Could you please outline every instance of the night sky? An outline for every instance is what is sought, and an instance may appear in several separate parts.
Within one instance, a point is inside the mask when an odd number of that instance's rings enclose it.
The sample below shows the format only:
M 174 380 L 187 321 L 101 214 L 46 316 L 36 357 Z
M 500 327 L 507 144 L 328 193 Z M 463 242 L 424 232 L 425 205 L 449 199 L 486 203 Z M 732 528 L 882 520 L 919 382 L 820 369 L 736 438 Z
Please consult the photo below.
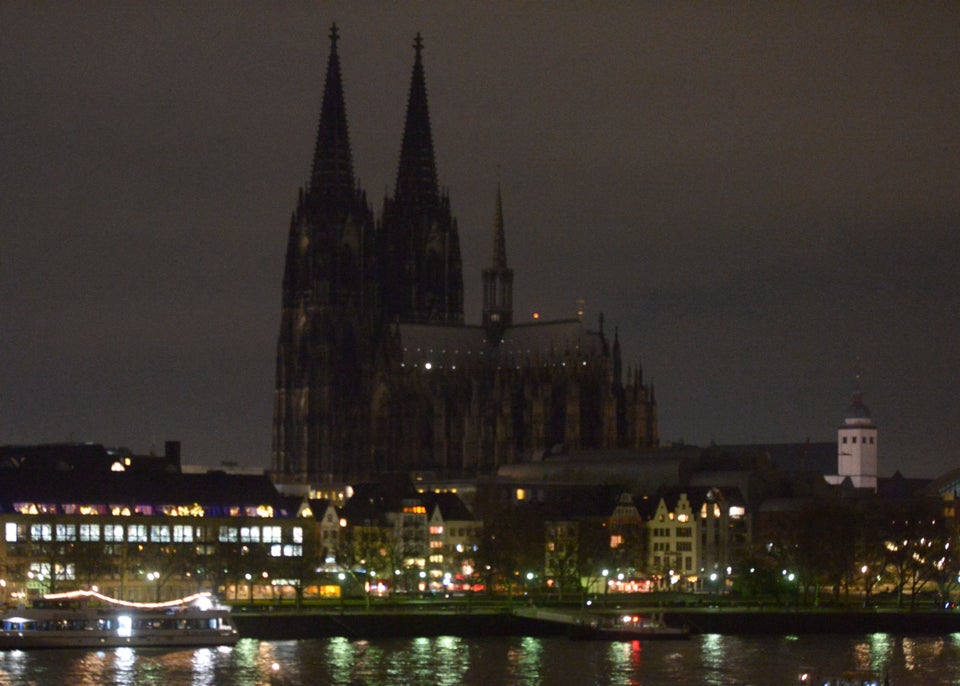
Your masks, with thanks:
M 164 439 L 182 440 L 184 462 L 269 467 L 276 339 L 279 329 L 283 260 L 290 215 L 310 170 L 332 22 L 336 21 L 356 174 L 378 215 L 395 178 L 416 32 L 421 32 L 438 172 L 460 224 L 468 323 L 480 321 L 480 273 L 490 259 L 497 182 L 502 185 L 509 265 L 515 270 L 515 319 L 571 317 L 581 297 L 591 326 L 603 312 L 607 333 L 619 328 L 626 365 L 642 361 L 646 381 L 656 385 L 662 440 L 710 443 L 833 441 L 859 377 L 879 430 L 881 475 L 933 476 L 960 465 L 960 285 L 956 236 L 960 223 L 960 3 L 426 3 L 0 2 L 0 444 L 86 440 L 162 453 Z

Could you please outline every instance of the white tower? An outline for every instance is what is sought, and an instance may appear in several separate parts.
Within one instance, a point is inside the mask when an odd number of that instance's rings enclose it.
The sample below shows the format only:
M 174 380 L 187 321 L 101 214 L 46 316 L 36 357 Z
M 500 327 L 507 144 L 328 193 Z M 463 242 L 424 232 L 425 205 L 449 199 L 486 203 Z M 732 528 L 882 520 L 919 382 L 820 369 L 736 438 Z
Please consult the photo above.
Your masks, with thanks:
M 837 437 L 839 482 L 849 477 L 854 487 L 861 488 L 869 488 L 876 491 L 878 471 L 877 443 L 878 431 L 871 417 L 869 409 L 863 404 L 862 393 L 858 384 L 851 405 L 847 411 L 843 424 L 838 428 Z

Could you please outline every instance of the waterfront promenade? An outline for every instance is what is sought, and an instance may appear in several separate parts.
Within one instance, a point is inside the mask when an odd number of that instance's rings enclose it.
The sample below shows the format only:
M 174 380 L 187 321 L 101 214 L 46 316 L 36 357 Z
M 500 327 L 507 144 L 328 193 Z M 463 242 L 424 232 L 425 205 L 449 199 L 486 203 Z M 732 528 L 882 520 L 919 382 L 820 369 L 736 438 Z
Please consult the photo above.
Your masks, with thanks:
M 340 636 L 355 638 L 430 636 L 448 635 L 465 637 L 518 635 L 549 636 L 565 634 L 565 627 L 551 622 L 516 616 L 511 609 L 521 604 L 520 600 L 513 601 L 394 603 L 376 604 L 368 609 L 364 604 L 329 604 L 300 608 L 294 606 L 236 607 L 232 615 L 243 637 L 268 639 L 289 639 Z M 671 625 L 687 625 L 693 633 L 740 635 L 867 634 L 880 633 L 922 635 L 960 633 L 960 610 L 879 608 L 865 609 L 788 609 L 773 607 L 665 607 L 661 605 L 639 605 L 622 602 L 590 607 L 591 612 L 659 614 Z M 571 611 L 580 604 L 555 605 Z

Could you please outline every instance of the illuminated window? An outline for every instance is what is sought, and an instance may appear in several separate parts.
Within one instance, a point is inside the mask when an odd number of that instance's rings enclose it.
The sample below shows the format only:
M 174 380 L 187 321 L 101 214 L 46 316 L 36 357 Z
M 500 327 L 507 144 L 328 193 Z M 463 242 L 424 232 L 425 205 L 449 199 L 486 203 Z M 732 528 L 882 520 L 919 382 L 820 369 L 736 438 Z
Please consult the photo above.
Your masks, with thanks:
M 128 525 L 127 530 L 127 540 L 130 542 L 147 542 L 147 529 L 146 525 Z
M 434 525 L 431 526 L 429 531 L 431 535 L 443 535 L 443 526 Z
M 80 541 L 94 542 L 100 540 L 100 524 L 80 524 Z
M 170 527 L 165 525 L 152 525 L 150 528 L 150 539 L 152 542 L 163 543 L 169 543 L 171 540 Z
M 298 557 L 302 556 L 302 546 L 290 544 L 283 545 L 283 557 Z
M 173 534 L 174 542 L 181 543 L 191 543 L 194 539 L 194 534 L 192 526 L 177 525 L 173 527 Z
M 235 527 L 221 526 L 219 529 L 219 533 L 218 540 L 222 543 L 234 543 L 238 541 L 238 529 Z
M 76 526 L 72 524 L 57 524 L 55 528 L 56 534 L 56 539 L 59 541 L 76 541 Z
M 292 539 L 294 543 L 301 544 L 303 543 L 303 527 L 293 527 L 292 532 Z
M 36 541 L 53 541 L 53 532 L 51 524 L 31 524 L 31 540 Z
M 518 488 L 515 492 L 515 499 L 518 501 L 524 501 L 526 498 L 526 491 L 522 488 Z
M 260 543 L 260 527 L 241 527 L 240 532 L 240 541 L 246 543 Z
M 262 529 L 262 539 L 263 543 L 277 543 L 281 542 L 281 527 L 277 526 L 264 526 Z
M 443 542 L 439 540 L 433 540 L 431 541 L 430 542 L 430 548 L 442 548 L 443 546 Z
M 738 519 L 745 516 L 745 508 L 741 506 L 731 506 L 729 510 L 729 515 L 731 519 Z
M 610 538 L 610 548 L 613 549 L 619 548 L 623 543 L 623 537 L 620 535 L 612 535 Z
M 123 525 L 106 525 L 104 528 L 104 541 L 109 542 L 121 542 L 124 540 L 123 533 Z
M 270 555 L 273 557 L 281 557 L 282 553 L 282 546 L 279 544 L 275 544 L 270 547 Z
M 680 514 L 677 516 L 677 520 L 682 523 L 689 521 L 689 515 L 687 514 Z
M 5 538 L 6 542 L 16 542 L 18 539 L 18 528 L 16 522 L 6 522 L 5 525 Z

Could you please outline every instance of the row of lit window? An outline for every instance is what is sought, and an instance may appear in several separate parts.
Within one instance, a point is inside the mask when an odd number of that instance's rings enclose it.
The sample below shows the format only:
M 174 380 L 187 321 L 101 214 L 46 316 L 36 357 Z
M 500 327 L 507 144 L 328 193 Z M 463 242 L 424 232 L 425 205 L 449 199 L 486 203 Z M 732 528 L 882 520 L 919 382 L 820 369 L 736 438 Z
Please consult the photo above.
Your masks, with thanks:
M 658 517 L 658 521 L 663 522 L 667 520 L 672 521 L 676 520 L 682 523 L 689 521 L 690 515 L 686 513 L 682 513 L 676 514 L 674 512 L 670 512 L 665 515 L 661 513 Z
M 195 517 L 214 516 L 271 518 L 275 516 L 274 508 L 270 505 L 248 506 L 231 506 L 223 508 L 207 508 L 195 503 L 191 505 L 164 505 L 156 507 L 152 505 L 91 505 L 36 503 L 14 503 L 13 508 L 18 514 L 29 515 L 57 514 L 68 515 L 96 515 L 131 516 L 135 515 L 150 516 L 161 515 L 179 517 Z
M 36 542 L 97 542 L 172 543 L 190 543 L 204 538 L 201 528 L 187 525 L 155 525 L 133 524 L 127 525 L 111 524 L 107 525 L 93 524 L 29 524 L 29 532 L 15 522 L 6 522 L 5 527 L 5 541 L 11 544 L 25 539 Z M 217 540 L 222 543 L 253 543 L 276 544 L 282 543 L 282 528 L 278 526 L 250 527 L 238 527 L 220 526 L 217 533 Z M 303 544 L 303 527 L 292 527 L 290 531 L 293 544 Z
M 274 544 L 282 542 L 282 528 L 278 526 L 250 527 L 239 527 L 220 526 L 218 540 L 223 543 L 257 543 Z M 303 544 L 303 527 L 291 527 L 290 532 L 292 543 Z
M 452 527 L 448 529 L 448 535 L 453 538 L 478 537 L 482 534 L 482 528 L 478 527 L 460 527 L 454 528 Z M 429 528 L 430 535 L 437 536 L 444 534 L 444 526 L 440 525 L 431 525 Z

